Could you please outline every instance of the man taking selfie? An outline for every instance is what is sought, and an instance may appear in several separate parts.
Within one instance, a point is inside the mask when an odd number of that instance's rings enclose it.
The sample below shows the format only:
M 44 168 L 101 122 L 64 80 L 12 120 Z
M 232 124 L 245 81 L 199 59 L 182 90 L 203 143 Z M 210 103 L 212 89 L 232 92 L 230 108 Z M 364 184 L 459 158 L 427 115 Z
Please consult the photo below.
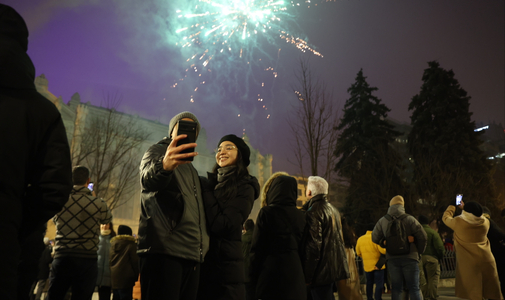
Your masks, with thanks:
M 195 142 L 200 129 L 200 125 L 196 116 L 189 112 L 182 112 L 171 119 L 169 126 L 169 138 L 165 138 L 149 148 L 143 157 L 140 165 L 141 185 L 141 211 L 138 236 L 139 236 L 138 253 L 140 258 L 141 290 L 143 300 L 160 299 L 195 299 L 197 294 L 199 278 L 200 266 L 209 247 L 209 239 L 206 229 L 206 223 L 198 173 L 190 161 L 199 154 L 193 150 L 198 146 Z

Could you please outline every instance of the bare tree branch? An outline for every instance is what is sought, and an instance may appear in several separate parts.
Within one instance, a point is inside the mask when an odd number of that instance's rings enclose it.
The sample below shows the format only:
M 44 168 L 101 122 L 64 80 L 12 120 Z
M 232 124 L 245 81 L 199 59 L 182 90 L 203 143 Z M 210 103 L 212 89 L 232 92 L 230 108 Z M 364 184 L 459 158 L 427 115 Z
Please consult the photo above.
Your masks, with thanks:
M 109 107 L 93 115 L 87 115 L 84 125 L 77 129 L 74 137 L 79 143 L 72 148 L 72 157 L 74 165 L 83 164 L 90 168 L 90 175 L 95 184 L 94 189 L 97 196 L 105 199 L 111 211 L 126 202 L 125 196 L 130 195 L 137 185 L 138 171 L 138 164 L 140 156 L 139 149 L 142 143 L 148 138 L 149 134 L 139 126 L 136 117 L 123 114 L 116 111 L 114 107 Z M 117 105 L 120 101 L 115 94 L 113 97 L 108 96 L 105 102 L 111 105 Z
M 288 122 L 293 134 L 293 147 L 297 163 L 303 177 L 304 175 L 304 165 L 310 165 L 310 175 L 315 175 L 324 176 L 328 182 L 332 182 L 333 167 L 335 159 L 333 154 L 336 141 L 338 135 L 335 129 L 338 122 L 338 113 L 334 106 L 334 98 L 332 93 L 328 91 L 326 83 L 314 76 L 310 69 L 306 61 L 300 60 L 300 69 L 296 76 L 298 83 L 292 88 L 299 102 L 294 105 L 295 109 L 295 113 L 288 118 Z

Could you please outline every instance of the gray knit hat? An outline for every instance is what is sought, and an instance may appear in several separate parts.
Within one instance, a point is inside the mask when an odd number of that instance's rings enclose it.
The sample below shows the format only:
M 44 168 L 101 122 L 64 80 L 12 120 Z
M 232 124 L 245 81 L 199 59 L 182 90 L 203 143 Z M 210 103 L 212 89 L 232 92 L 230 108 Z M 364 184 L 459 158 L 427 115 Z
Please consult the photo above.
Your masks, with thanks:
M 179 120 L 181 120 L 184 118 L 189 118 L 193 120 L 193 121 L 197 123 L 197 127 L 196 132 L 198 136 L 198 134 L 200 130 L 200 124 L 196 116 L 192 113 L 188 111 L 185 111 L 178 114 L 171 119 L 169 125 L 169 129 L 168 133 L 170 138 L 172 133 L 173 129 Z

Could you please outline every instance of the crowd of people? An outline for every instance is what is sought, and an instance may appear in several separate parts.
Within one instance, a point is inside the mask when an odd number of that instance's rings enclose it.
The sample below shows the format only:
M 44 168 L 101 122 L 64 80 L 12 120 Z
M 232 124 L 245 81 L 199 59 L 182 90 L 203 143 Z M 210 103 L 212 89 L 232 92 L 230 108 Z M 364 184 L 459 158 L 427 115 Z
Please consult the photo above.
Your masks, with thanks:
M 353 220 L 346 220 L 328 200 L 328 181 L 318 176 L 308 176 L 306 191 L 307 201 L 301 209 L 297 208 L 297 179 L 284 172 L 274 173 L 261 190 L 258 180 L 248 172 L 250 149 L 243 139 L 232 134 L 224 135 L 217 144 L 214 168 L 204 177 L 199 176 L 191 161 L 199 154 L 194 151 L 201 126 L 196 116 L 189 112 L 179 113 L 170 120 L 168 136 L 149 148 L 140 162 L 141 204 L 138 239 L 134 239 L 131 227 L 119 224 L 116 234 L 109 206 L 89 190 L 90 170 L 85 166 L 71 167 L 70 152 L 64 126 L 57 108 L 35 91 L 33 65 L 26 54 L 28 31 L 22 18 L 10 7 L 0 4 L 0 118 L 3 122 L 2 140 L 10 145 L 0 147 L 0 196 L 2 204 L 0 223 L 12 244 L 0 248 L 5 259 L 0 272 L 0 299 L 40 299 L 49 276 L 46 300 L 62 300 L 70 296 L 72 300 L 89 300 L 97 289 L 100 299 L 133 300 L 133 289 L 139 279 L 142 299 L 234 299 L 299 299 L 330 300 L 336 291 L 340 299 L 362 299 L 359 272 L 355 262 L 356 255 L 362 258 L 366 275 L 366 298 L 380 300 L 384 283 L 389 277 L 392 300 L 398 300 L 406 293 L 412 299 L 436 299 L 441 260 L 445 250 L 440 235 L 429 226 L 429 219 L 422 215 L 417 218 L 405 213 L 405 199 L 399 195 L 392 198 L 386 215 L 370 226 L 368 231 L 358 239 L 353 230 Z M 442 221 L 454 231 L 454 249 L 457 253 L 455 296 L 466 299 L 503 299 L 504 269 L 504 233 L 490 218 L 490 212 L 475 202 L 447 206 Z M 56 226 L 54 247 L 42 243 L 46 224 L 51 218 Z M 189 135 L 180 133 L 180 124 L 190 124 L 196 133 L 194 141 L 184 142 Z M 256 222 L 248 219 L 255 201 L 260 196 L 261 206 Z M 454 217 L 457 207 L 463 212 Z

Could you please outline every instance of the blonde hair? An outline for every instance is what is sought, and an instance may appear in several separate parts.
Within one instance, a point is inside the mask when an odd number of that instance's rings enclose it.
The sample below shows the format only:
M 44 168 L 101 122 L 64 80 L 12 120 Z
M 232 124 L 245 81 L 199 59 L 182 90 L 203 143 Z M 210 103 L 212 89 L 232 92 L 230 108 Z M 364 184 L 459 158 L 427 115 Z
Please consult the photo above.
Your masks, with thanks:
M 261 207 L 263 207 L 267 206 L 266 199 L 267 194 L 272 183 L 277 177 L 282 176 L 291 176 L 286 172 L 284 172 L 280 171 L 282 172 L 277 172 L 272 174 L 272 175 L 267 181 L 263 187 L 261 195 Z

